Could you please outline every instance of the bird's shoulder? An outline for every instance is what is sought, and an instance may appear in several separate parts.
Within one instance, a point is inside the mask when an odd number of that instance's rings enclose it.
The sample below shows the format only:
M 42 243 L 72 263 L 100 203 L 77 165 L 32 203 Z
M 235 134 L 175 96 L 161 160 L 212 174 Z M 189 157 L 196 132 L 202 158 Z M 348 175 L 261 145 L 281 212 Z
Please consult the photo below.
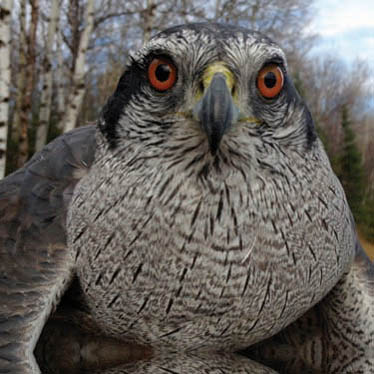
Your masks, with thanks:
M 95 126 L 87 126 L 62 135 L 46 146 L 38 153 L 22 168 L 0 181 L 0 298 L 2 306 L 0 313 L 0 371 L 14 370 L 18 372 L 38 372 L 34 361 L 30 359 L 35 342 L 35 337 L 39 335 L 46 319 L 68 285 L 73 273 L 73 257 L 67 249 L 65 223 L 67 209 L 77 182 L 87 173 L 93 161 L 95 150 Z
M 76 184 L 88 171 L 93 161 L 95 150 L 95 126 L 86 126 L 74 130 L 58 137 L 33 156 L 22 168 L 0 181 L 0 225 L 2 229 L 0 233 L 0 246 L 2 250 L 9 247 L 10 241 L 16 240 L 19 229 L 33 228 L 39 230 L 45 229 L 52 225 L 56 227 L 56 231 L 65 231 L 65 214 Z

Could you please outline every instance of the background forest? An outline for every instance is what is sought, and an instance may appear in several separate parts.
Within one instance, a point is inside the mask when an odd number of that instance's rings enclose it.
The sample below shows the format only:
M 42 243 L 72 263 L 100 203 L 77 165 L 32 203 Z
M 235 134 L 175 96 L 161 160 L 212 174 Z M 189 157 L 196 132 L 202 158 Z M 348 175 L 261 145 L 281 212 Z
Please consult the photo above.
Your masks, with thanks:
M 337 55 L 325 53 L 317 55 L 309 53 L 318 42 L 318 35 L 310 27 L 312 19 L 318 16 L 313 0 L 141 0 L 137 1 L 105 0 L 2 0 L 0 6 L 0 178 L 20 167 L 37 151 L 56 136 L 75 127 L 95 122 L 101 108 L 115 88 L 130 50 L 136 49 L 153 34 L 173 24 L 211 20 L 240 25 L 261 31 L 279 43 L 286 52 L 295 84 L 308 104 L 335 171 L 344 187 L 365 247 L 374 257 L 374 160 L 374 120 L 373 89 L 368 78 L 373 73 L 366 61 L 360 59 L 347 66 Z

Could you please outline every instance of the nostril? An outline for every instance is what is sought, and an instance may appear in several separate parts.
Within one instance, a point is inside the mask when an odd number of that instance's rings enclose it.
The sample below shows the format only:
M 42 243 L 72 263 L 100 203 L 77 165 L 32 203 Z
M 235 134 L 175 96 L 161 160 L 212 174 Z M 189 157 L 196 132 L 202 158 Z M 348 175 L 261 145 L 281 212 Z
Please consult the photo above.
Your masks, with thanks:
M 199 86 L 199 88 L 201 92 L 204 92 L 204 88 L 205 89 L 203 81 L 200 81 Z

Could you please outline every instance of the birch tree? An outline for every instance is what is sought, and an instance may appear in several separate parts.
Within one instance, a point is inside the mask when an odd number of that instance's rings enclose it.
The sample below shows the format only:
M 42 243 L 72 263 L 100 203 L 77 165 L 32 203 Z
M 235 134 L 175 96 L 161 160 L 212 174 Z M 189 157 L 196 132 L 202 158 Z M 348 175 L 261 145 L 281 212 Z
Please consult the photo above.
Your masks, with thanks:
M 20 129 L 20 118 L 21 104 L 23 101 L 23 96 L 25 93 L 25 83 L 26 77 L 25 73 L 26 69 L 26 51 L 27 47 L 26 38 L 26 0 L 20 0 L 19 28 L 18 49 L 18 64 L 16 86 L 16 101 L 13 118 L 11 129 L 11 138 L 14 143 L 18 144 Z
M 147 0 L 146 8 L 144 9 L 143 14 L 144 29 L 143 38 L 143 43 L 147 42 L 150 38 L 153 27 L 154 22 L 155 12 L 157 5 L 153 3 L 155 2 L 152 0 Z
M 52 69 L 53 47 L 58 19 L 59 11 L 58 5 L 59 0 L 52 0 L 50 14 L 48 22 L 48 28 L 44 60 L 43 59 L 42 88 L 40 110 L 39 125 L 37 131 L 36 143 L 35 148 L 38 152 L 46 143 L 49 124 L 51 108 L 52 88 Z
M 5 177 L 6 161 L 6 150 L 8 126 L 9 100 L 11 70 L 10 69 L 10 52 L 11 46 L 10 31 L 12 0 L 3 0 L 0 6 L 0 178 Z
M 39 14 L 39 0 L 29 0 L 31 7 L 31 17 L 27 39 L 27 54 L 25 72 L 26 75 L 25 80 L 25 93 L 23 96 L 20 111 L 20 122 L 19 145 L 19 152 L 17 162 L 17 167 L 22 167 L 27 160 L 29 153 L 28 130 L 31 118 L 31 111 L 32 95 L 34 88 L 35 81 L 34 80 L 35 76 L 36 54 L 36 36 Z
M 68 98 L 68 104 L 66 109 L 66 113 L 63 119 L 64 128 L 65 132 L 71 130 L 75 127 L 77 119 L 84 97 L 86 87 L 85 80 L 86 72 L 85 59 L 90 36 L 94 25 L 94 0 L 87 0 L 84 19 L 85 26 L 80 38 L 77 55 L 74 68 L 72 80 L 73 87 L 72 88 Z
M 57 118 L 58 122 L 59 130 L 63 131 L 62 120 L 65 107 L 65 96 L 64 73 L 64 68 L 65 66 L 63 61 L 62 50 L 62 42 L 61 29 L 59 28 L 57 33 L 56 54 L 57 62 L 57 66 L 56 70 L 55 77 L 57 87 Z

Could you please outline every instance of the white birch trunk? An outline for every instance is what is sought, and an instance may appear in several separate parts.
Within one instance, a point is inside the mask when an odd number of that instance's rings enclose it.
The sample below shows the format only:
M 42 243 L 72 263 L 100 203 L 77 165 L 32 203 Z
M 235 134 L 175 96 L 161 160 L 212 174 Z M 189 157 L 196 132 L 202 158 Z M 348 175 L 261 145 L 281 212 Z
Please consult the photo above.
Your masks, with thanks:
M 30 125 L 30 121 L 32 108 L 32 96 L 35 84 L 36 58 L 37 31 L 39 16 L 39 0 L 28 0 L 31 7 L 31 17 L 27 34 L 27 48 L 25 72 L 25 91 L 23 95 L 20 109 L 19 138 L 17 160 L 17 167 L 22 167 L 27 161 L 29 154 L 29 141 L 28 130 Z
M 16 91 L 16 101 L 12 123 L 11 130 L 11 138 L 14 143 L 18 144 L 19 139 L 20 127 L 20 119 L 21 105 L 24 99 L 23 97 L 25 93 L 26 79 L 26 53 L 27 49 L 26 38 L 26 0 L 21 0 L 20 3 L 19 30 L 19 56 L 18 67 Z
M 41 96 L 40 113 L 39 125 L 37 130 L 36 143 L 35 145 L 36 151 L 40 151 L 42 147 L 46 144 L 49 125 L 52 94 L 52 59 L 53 45 L 55 37 L 58 18 L 59 15 L 58 10 L 59 0 L 52 0 L 49 20 L 47 37 L 43 67 L 43 71 L 41 79 L 43 84 Z
M 63 118 L 63 114 L 65 109 L 65 98 L 64 75 L 64 67 L 62 53 L 61 48 L 62 42 L 61 29 L 58 30 L 57 39 L 56 51 L 57 55 L 57 67 L 55 75 L 57 86 L 57 110 L 58 128 L 62 131 L 64 130 L 61 119 Z
M 84 23 L 85 21 L 85 27 L 81 35 L 77 57 L 75 64 L 73 76 L 73 86 L 69 95 L 68 101 L 68 105 L 66 109 L 66 113 L 63 120 L 64 126 L 64 132 L 69 131 L 75 128 L 77 119 L 83 100 L 86 88 L 85 81 L 85 58 L 90 36 L 94 25 L 94 0 L 87 0 Z
M 11 16 L 12 0 L 3 0 L 0 4 L 0 13 L 2 17 L 0 19 L 0 179 L 5 176 L 6 162 L 7 137 L 8 129 L 9 100 L 10 88 L 10 79 L 11 75 L 10 64 L 10 51 L 11 47 L 10 30 Z
M 147 0 L 147 4 L 143 14 L 144 22 L 143 44 L 149 41 L 151 34 L 153 24 L 155 8 L 156 7 L 153 0 Z

